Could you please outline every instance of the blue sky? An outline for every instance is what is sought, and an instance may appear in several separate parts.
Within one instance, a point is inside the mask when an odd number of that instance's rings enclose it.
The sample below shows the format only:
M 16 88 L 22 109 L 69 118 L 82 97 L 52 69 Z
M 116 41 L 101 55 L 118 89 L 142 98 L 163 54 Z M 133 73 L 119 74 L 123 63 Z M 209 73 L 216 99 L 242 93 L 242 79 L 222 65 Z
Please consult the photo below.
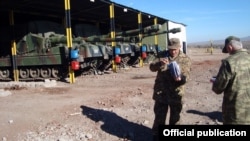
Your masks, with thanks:
M 144 12 L 164 18 L 175 22 L 182 23 L 186 25 L 187 37 L 187 42 L 191 43 L 195 42 L 225 39 L 228 36 L 232 35 L 237 36 L 241 38 L 243 37 L 250 36 L 250 4 L 249 0 L 110 0 L 116 3 L 124 5 L 138 10 Z

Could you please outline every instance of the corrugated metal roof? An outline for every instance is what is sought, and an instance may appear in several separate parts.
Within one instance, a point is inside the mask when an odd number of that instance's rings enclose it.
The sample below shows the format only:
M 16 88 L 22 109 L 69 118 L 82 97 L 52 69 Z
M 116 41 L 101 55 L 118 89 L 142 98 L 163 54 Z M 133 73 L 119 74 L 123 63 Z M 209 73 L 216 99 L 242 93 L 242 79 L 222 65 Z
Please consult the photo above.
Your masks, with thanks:
M 70 10 L 71 18 L 72 22 L 77 21 L 99 23 L 106 23 L 108 26 L 110 22 L 110 17 L 109 8 L 112 2 L 114 5 L 115 17 L 115 25 L 122 28 L 124 30 L 133 29 L 138 28 L 138 13 L 141 12 L 142 14 L 142 26 L 145 27 L 154 24 L 154 17 L 158 18 L 158 23 L 160 24 L 164 23 L 168 20 L 151 14 L 139 11 L 130 7 L 129 7 L 115 3 L 109 0 L 95 0 L 95 2 L 91 2 L 90 0 L 70 0 Z M 26 14 L 29 18 L 34 19 L 37 17 L 49 17 L 54 20 L 61 20 L 65 15 L 64 0 L 44 0 L 40 1 L 36 0 L 7 0 L 3 1 L 0 1 L 0 16 L 3 17 L 4 21 L 2 20 L 0 21 L 7 24 L 9 22 L 8 17 L 8 10 L 14 10 L 15 14 L 15 22 L 19 23 L 28 20 Z M 125 7 L 127 10 L 127 12 L 124 12 Z M 148 17 L 150 14 L 150 18 Z

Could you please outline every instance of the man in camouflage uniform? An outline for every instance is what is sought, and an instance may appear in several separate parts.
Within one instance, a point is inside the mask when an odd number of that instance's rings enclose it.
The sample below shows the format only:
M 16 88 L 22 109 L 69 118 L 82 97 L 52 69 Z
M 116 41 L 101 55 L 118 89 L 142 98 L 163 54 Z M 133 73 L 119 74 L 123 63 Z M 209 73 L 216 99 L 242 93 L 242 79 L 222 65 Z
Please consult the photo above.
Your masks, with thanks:
M 184 86 L 187 81 L 189 77 L 191 65 L 191 59 L 185 54 L 180 50 L 181 46 L 179 38 L 172 38 L 169 42 L 168 50 L 163 51 L 158 53 L 158 57 L 149 65 L 149 69 L 154 72 L 158 72 L 155 80 L 153 98 L 155 100 L 154 111 L 155 117 L 152 129 L 153 131 L 154 138 L 158 138 L 158 129 L 159 125 L 164 125 L 166 120 L 168 110 L 170 107 L 170 114 L 169 125 L 179 124 L 180 120 L 180 113 L 182 109 L 183 104 L 182 97 L 185 93 L 184 90 L 185 90 Z M 179 65 L 180 69 L 180 76 L 174 77 L 171 73 L 172 70 L 170 69 L 169 64 L 175 61 Z M 158 139 L 153 139 L 156 140 Z
M 225 53 L 229 53 L 229 56 L 223 60 L 216 78 L 213 82 L 212 89 L 216 94 L 220 94 L 224 91 L 222 106 L 222 110 L 223 124 L 250 124 L 250 56 L 245 48 L 243 50 L 243 46 L 239 38 L 234 36 L 230 36 L 225 39 L 225 45 L 222 52 Z

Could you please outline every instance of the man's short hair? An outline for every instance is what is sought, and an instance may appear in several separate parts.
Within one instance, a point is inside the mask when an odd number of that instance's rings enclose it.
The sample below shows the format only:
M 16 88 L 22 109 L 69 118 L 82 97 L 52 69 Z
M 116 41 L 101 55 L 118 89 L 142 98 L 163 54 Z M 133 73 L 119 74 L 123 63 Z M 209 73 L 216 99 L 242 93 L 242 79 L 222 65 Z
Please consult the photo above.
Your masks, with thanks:
M 235 36 L 228 36 L 225 40 L 225 44 L 223 49 L 222 52 L 224 53 L 228 53 L 227 48 L 226 50 L 226 46 L 233 40 L 238 41 L 240 42 L 240 38 L 239 38 Z

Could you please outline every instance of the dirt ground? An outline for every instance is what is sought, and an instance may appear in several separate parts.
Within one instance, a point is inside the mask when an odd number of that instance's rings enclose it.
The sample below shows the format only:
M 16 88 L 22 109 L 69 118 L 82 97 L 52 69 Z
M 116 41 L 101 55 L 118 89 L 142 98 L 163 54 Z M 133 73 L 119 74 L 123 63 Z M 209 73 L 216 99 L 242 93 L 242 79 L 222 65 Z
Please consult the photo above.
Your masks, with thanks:
M 145 66 L 140 68 L 131 68 L 127 70 L 119 70 L 117 74 L 112 72 L 101 75 L 92 75 L 77 77 L 75 83 L 71 84 L 63 82 L 57 82 L 56 86 L 50 87 L 26 88 L 10 90 L 11 94 L 0 98 L 0 140 L 5 141 L 99 141 L 150 141 L 150 130 L 152 126 L 154 117 L 153 110 L 154 101 L 152 99 L 153 87 L 156 73 L 149 70 L 147 63 Z M 209 80 L 212 76 L 216 75 L 220 64 L 220 60 L 228 55 L 222 54 L 220 50 L 214 50 L 213 54 L 206 52 L 206 49 L 188 48 L 188 54 L 192 60 L 192 65 L 191 78 L 187 84 L 184 99 L 185 102 L 182 113 L 182 124 L 195 125 L 214 125 L 221 124 L 221 111 L 222 95 L 217 95 L 211 91 L 211 84 Z

